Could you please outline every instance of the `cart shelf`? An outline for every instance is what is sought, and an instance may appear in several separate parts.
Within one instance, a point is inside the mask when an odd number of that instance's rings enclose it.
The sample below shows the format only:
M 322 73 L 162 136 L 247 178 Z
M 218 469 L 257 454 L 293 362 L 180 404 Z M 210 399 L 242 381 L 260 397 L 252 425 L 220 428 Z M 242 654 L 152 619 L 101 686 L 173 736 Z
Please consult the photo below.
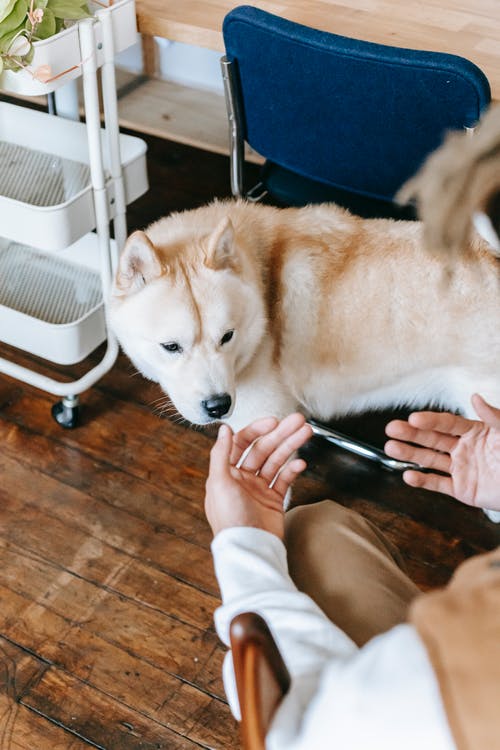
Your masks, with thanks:
M 89 161 L 86 125 L 4 102 L 0 104 L 0 223 L 3 236 L 40 249 L 58 249 L 68 246 L 95 228 L 96 223 Z M 141 139 L 123 134 L 119 136 L 126 204 L 130 203 L 147 190 L 146 158 L 146 145 Z M 108 179 L 108 202 L 110 219 L 114 218 L 114 182 Z M 108 169 L 108 156 L 107 139 L 103 129 L 101 135 L 105 173 Z
M 0 340 L 6 343 L 58 364 L 66 365 L 79 362 L 106 339 L 105 318 L 99 264 L 98 238 L 94 233 L 90 233 L 72 246 L 59 253 L 46 253 L 19 243 L 0 239 Z

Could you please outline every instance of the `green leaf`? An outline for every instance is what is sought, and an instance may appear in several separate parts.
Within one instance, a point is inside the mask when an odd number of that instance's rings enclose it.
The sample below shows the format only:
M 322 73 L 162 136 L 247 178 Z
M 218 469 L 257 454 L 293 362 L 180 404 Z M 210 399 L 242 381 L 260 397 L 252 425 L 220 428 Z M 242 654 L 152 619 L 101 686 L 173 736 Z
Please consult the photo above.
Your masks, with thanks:
M 0 0 L 0 34 L 4 33 L 3 32 L 2 27 L 2 23 L 12 11 L 17 0 Z
M 91 15 L 85 2 L 81 0 L 48 0 L 47 4 L 47 8 L 50 8 L 55 17 L 70 20 L 77 20 Z
M 27 15 L 28 9 L 28 4 L 27 0 L 17 0 L 12 10 L 9 14 L 0 24 L 0 37 L 19 27 Z
M 13 40 L 19 32 L 24 30 L 24 24 L 21 24 L 19 27 L 4 35 L 0 37 L 0 53 L 6 53 L 8 50 Z
M 0 57 L 0 76 L 3 70 L 3 60 L 1 56 Z
M 23 67 L 19 63 L 16 58 L 7 58 L 9 59 L 4 59 L 4 69 L 7 70 L 17 71 L 21 69 Z
M 44 39 L 48 38 L 52 36 L 56 33 L 56 21 L 55 17 L 53 13 L 49 8 L 45 8 L 43 16 L 41 23 L 36 25 L 34 33 L 34 38 L 39 39 Z

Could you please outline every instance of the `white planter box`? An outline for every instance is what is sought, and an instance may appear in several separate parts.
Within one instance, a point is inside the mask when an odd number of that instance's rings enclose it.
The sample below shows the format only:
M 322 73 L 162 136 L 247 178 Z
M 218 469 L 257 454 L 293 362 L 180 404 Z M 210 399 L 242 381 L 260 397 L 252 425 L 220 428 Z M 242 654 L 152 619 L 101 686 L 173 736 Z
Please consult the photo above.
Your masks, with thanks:
M 89 166 L 87 132 L 84 124 L 56 117 L 15 105 L 0 102 L 0 232 L 2 236 L 39 249 L 55 250 L 66 247 L 95 228 L 95 213 Z M 127 205 L 147 190 L 146 145 L 140 138 L 120 134 L 120 144 L 126 199 Z M 108 194 L 110 218 L 114 216 L 114 205 L 113 187 L 111 182 Z M 108 161 L 107 140 L 103 129 L 101 135 L 105 166 Z
M 105 318 L 99 267 L 98 237 L 91 233 L 64 251 L 57 253 L 44 253 L 18 243 L 0 239 L 0 337 L 1 341 L 53 362 L 64 365 L 72 364 L 80 361 L 106 339 Z
M 44 95 L 80 76 L 82 59 L 78 33 L 78 22 L 70 27 L 49 38 L 34 43 L 34 56 L 28 70 L 4 71 L 0 76 L 0 88 L 6 91 L 27 96 Z M 114 47 L 115 54 L 133 45 L 136 40 L 137 32 L 134 0 L 120 0 L 105 10 L 99 10 L 98 13 L 110 13 L 112 19 Z M 49 65 L 53 76 L 63 75 L 50 83 L 44 84 L 36 80 L 31 73 L 42 65 Z M 98 65 L 102 65 L 102 54 L 99 46 L 102 39 L 102 31 L 97 15 L 95 29 Z M 100 7 L 89 2 L 90 9 L 95 11 Z

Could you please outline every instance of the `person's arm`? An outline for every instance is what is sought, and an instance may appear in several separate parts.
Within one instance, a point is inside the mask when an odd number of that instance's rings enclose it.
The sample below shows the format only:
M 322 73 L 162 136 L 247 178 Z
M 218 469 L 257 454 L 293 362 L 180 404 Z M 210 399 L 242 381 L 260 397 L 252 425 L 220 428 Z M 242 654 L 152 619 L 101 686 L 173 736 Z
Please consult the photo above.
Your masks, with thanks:
M 256 611 L 264 616 L 275 636 L 280 650 L 287 654 L 287 666 L 293 678 L 316 670 L 332 652 L 347 655 L 357 650 L 355 644 L 328 620 L 310 598 L 298 592 L 288 573 L 286 551 L 282 540 L 284 535 L 284 498 L 294 479 L 305 467 L 304 460 L 290 457 L 313 433 L 301 415 L 294 413 L 279 423 L 274 419 L 259 420 L 234 436 L 228 426 L 222 426 L 211 453 L 210 471 L 207 481 L 205 507 L 207 516 L 215 535 L 212 547 L 215 569 L 224 605 L 214 614 L 217 632 L 225 644 L 229 646 L 229 625 L 234 616 L 243 611 Z M 234 709 L 233 691 L 230 687 L 229 696 Z
M 360 649 L 330 621 L 311 599 L 297 590 L 288 573 L 285 548 L 283 544 L 283 498 L 292 481 L 306 465 L 298 459 L 286 464 L 287 456 L 311 435 L 300 415 L 293 415 L 277 425 L 276 421 L 258 422 L 234 436 L 224 426 L 212 451 L 206 498 L 206 511 L 215 535 L 212 550 L 223 602 L 215 617 L 217 631 L 222 640 L 229 646 L 229 624 L 235 615 L 245 611 L 256 611 L 264 617 L 274 636 L 292 678 L 291 688 L 277 712 L 266 741 L 267 750 L 309 750 L 337 746 L 346 750 L 419 748 L 426 745 L 436 750 L 451 750 L 453 746 L 442 707 L 436 680 L 424 648 L 414 629 L 406 625 L 396 628 Z M 230 651 L 224 664 L 224 682 L 233 713 L 239 715 Z M 245 450 L 260 436 L 250 453 Z M 279 478 L 269 488 L 280 469 Z
M 386 425 L 386 433 L 391 439 L 385 445 L 385 452 L 394 458 L 417 463 L 431 471 L 427 473 L 412 470 L 404 471 L 403 479 L 409 485 L 445 493 L 468 505 L 500 511 L 500 410 L 492 406 L 476 393 L 472 398 L 472 404 L 480 420 L 471 420 L 450 413 L 416 412 L 410 415 L 407 421 L 395 420 Z

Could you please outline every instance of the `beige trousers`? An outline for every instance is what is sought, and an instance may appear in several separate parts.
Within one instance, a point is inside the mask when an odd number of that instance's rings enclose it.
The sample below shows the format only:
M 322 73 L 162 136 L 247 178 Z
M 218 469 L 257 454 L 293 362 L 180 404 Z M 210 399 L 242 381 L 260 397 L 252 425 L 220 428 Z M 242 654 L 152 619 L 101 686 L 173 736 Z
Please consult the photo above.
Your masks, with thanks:
M 325 500 L 315 504 L 297 507 L 286 514 L 285 540 L 291 577 L 300 590 L 310 595 L 332 621 L 361 646 L 371 638 L 406 620 L 409 604 L 420 591 L 404 572 L 399 552 L 376 527 L 357 513 L 330 500 Z

